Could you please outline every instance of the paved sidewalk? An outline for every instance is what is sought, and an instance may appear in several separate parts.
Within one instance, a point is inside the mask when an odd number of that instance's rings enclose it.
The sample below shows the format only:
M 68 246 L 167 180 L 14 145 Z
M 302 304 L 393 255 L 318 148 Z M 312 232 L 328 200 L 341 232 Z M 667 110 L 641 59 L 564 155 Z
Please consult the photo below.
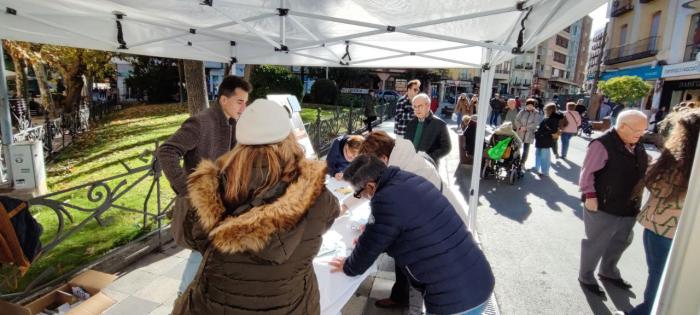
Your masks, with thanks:
M 104 314 L 113 315 L 165 315 L 170 314 L 190 252 L 177 246 L 172 242 L 163 247 L 160 251 L 149 254 L 120 274 L 120 278 L 102 292 L 118 301 Z M 388 297 L 394 281 L 394 264 L 392 259 L 385 255 L 379 257 L 378 272 L 367 278 L 342 310 L 342 315 L 401 315 L 405 311 L 380 309 L 373 306 L 376 300 Z M 441 161 L 439 172 L 443 179 L 450 184 L 455 184 L 454 174 L 459 166 L 457 143 L 457 136 L 452 130 L 453 124 L 449 126 L 453 148 L 449 156 Z M 383 130 L 393 135 L 393 120 L 377 126 L 374 130 Z M 497 307 L 494 297 L 483 314 L 498 314 Z

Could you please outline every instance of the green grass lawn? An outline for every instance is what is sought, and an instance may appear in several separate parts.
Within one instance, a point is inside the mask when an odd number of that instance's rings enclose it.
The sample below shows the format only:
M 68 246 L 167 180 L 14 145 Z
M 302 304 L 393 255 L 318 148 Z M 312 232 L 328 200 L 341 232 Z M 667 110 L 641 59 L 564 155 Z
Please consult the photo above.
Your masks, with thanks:
M 122 161 L 132 169 L 150 164 L 139 159 L 145 150 L 149 161 L 157 141 L 162 142 L 172 134 L 189 115 L 186 107 L 175 104 L 133 106 L 113 114 L 78 137 L 74 143 L 62 151 L 47 167 L 48 186 L 52 193 L 126 173 Z M 53 279 L 97 259 L 109 251 L 153 230 L 156 226 L 153 220 L 143 223 L 143 214 L 129 212 L 110 206 L 101 216 L 104 226 L 100 226 L 96 220 L 90 218 L 79 231 L 62 241 L 60 245 L 42 255 L 22 278 L 16 277 L 16 270 L 5 268 L 0 269 L 0 292 L 6 293 L 21 290 L 44 271 L 49 270 L 47 279 Z M 91 195 L 88 187 L 59 194 L 51 199 L 86 209 L 94 209 L 101 206 L 107 187 L 96 187 Z M 115 201 L 114 205 L 141 210 L 154 177 L 148 176 Z M 48 244 L 55 237 L 59 224 L 59 218 L 54 210 L 41 206 L 31 206 L 31 212 L 43 226 L 42 244 Z M 93 211 L 81 211 L 77 209 L 66 208 L 73 218 L 73 222 L 65 221 L 64 231 L 69 231 L 83 222 Z M 105 182 L 108 189 L 114 190 L 123 181 L 127 182 L 120 191 L 132 184 L 147 172 L 142 172 Z M 166 180 L 162 176 L 161 185 L 163 208 L 175 195 Z M 304 122 L 315 122 L 317 113 L 315 108 L 303 108 L 301 115 Z M 154 190 L 148 206 L 148 212 L 154 214 L 158 213 Z M 322 119 L 332 118 L 335 111 L 325 108 L 322 112 Z
M 160 105 L 143 105 L 127 108 L 112 115 L 80 136 L 74 143 L 62 151 L 47 167 L 48 184 L 52 193 L 128 172 L 120 162 L 125 162 L 131 169 L 150 164 L 138 158 L 146 149 L 149 162 L 157 140 L 161 142 L 169 137 L 188 116 L 186 107 L 172 104 Z M 63 241 L 60 245 L 42 255 L 19 281 L 5 274 L 0 274 L 0 292 L 11 292 L 20 290 L 41 273 L 49 268 L 54 271 L 47 278 L 52 279 L 94 260 L 114 248 L 124 244 L 154 229 L 155 222 L 150 219 L 144 227 L 143 214 L 128 212 L 111 206 L 101 216 L 104 226 L 100 226 L 95 219 L 88 220 L 83 228 Z M 81 208 L 94 209 L 105 201 L 99 194 L 106 195 L 106 187 L 98 187 L 90 194 L 89 187 L 60 194 L 52 198 Z M 153 177 L 148 176 L 115 201 L 114 204 L 136 210 L 143 209 L 147 194 L 153 181 Z M 41 206 L 32 206 L 31 212 L 43 226 L 42 244 L 49 244 L 58 230 L 58 216 L 52 209 Z M 122 191 L 147 173 L 141 172 L 106 182 L 108 188 L 114 190 L 120 182 L 125 181 Z M 64 232 L 74 228 L 92 213 L 66 208 L 73 217 L 73 222 L 65 221 Z M 161 177 L 162 207 L 175 196 L 166 179 Z M 148 205 L 148 213 L 157 214 L 156 194 L 155 189 Z M 10 272 L 6 267 L 3 272 Z

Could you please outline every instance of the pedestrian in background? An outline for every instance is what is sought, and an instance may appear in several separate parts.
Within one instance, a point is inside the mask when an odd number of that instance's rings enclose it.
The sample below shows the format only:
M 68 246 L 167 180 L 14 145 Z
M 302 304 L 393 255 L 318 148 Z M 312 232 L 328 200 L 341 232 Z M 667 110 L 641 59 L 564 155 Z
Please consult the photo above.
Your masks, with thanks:
M 489 124 L 494 127 L 496 127 L 499 123 L 499 119 L 501 116 L 504 109 L 505 105 L 500 96 L 497 92 L 491 100 L 490 99 L 491 116 L 490 114 Z
M 577 135 L 578 129 L 581 125 L 582 121 L 580 114 L 576 110 L 576 104 L 572 102 L 566 103 L 567 110 L 563 114 L 567 122 L 566 126 L 561 130 L 561 137 L 560 135 L 561 143 L 561 158 L 566 160 L 568 151 L 571 138 Z
M 524 166 L 528 156 L 530 145 L 535 142 L 535 133 L 541 120 L 540 115 L 536 108 L 537 100 L 530 98 L 525 101 L 526 106 L 516 117 L 515 124 L 515 128 L 520 138 L 523 142 L 523 153 L 521 159 L 521 165 Z
M 515 123 L 518 112 L 517 107 L 517 103 L 515 99 L 511 98 L 507 101 L 506 105 L 504 118 L 502 123 L 509 122 L 510 122 L 513 127 L 515 126 Z
M 641 184 L 646 172 L 649 157 L 639 140 L 647 129 L 647 117 L 642 111 L 628 110 L 620 114 L 616 125 L 601 136 L 590 142 L 581 171 L 579 184 L 584 202 L 583 216 L 585 236 L 581 242 L 581 256 L 578 280 L 583 288 L 604 298 L 605 294 L 596 281 L 594 274 L 599 263 L 598 275 L 601 280 L 626 290 L 632 287 L 627 281 L 623 280 L 617 265 L 623 253 L 632 241 L 635 218 L 639 213 L 643 188 Z
M 455 107 L 456 119 L 457 117 L 456 122 L 458 126 L 461 122 L 464 115 L 471 115 L 473 114 L 470 110 L 469 102 L 466 94 L 462 93 L 458 98 L 457 103 Z
M 556 141 L 555 136 L 559 129 L 559 121 L 557 118 L 553 117 L 556 112 L 556 104 L 550 103 L 544 107 L 545 117 L 539 125 L 535 135 L 536 158 L 535 163 L 535 171 L 542 177 L 547 177 L 549 171 L 551 160 L 550 150 Z
M 637 220 L 644 227 L 643 241 L 648 269 L 647 282 L 643 302 L 626 314 L 633 315 L 650 314 L 653 303 L 657 293 L 663 271 L 665 267 L 677 226 L 682 214 L 682 210 L 686 195 L 700 131 L 700 111 L 694 110 L 682 114 L 658 159 L 650 165 L 645 177 L 645 186 L 650 192 L 648 200 L 642 208 Z

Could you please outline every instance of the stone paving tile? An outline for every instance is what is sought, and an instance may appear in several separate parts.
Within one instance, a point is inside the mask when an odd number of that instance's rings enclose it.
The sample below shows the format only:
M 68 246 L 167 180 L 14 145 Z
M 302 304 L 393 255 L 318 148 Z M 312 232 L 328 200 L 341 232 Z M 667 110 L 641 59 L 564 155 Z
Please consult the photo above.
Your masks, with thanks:
M 130 296 L 130 294 L 120 291 L 110 287 L 109 287 L 102 289 L 101 292 L 111 298 L 117 303 L 118 303 Z
M 135 315 L 148 314 L 159 307 L 160 304 L 150 301 L 133 296 L 130 296 L 121 302 L 113 306 L 106 311 L 103 315 Z
M 170 305 L 162 305 L 157 308 L 148 314 L 149 315 L 170 315 L 173 308 L 173 306 L 169 304 Z M 131 314 L 134 315 L 136 314 Z
M 150 283 L 138 291 L 134 293 L 134 295 L 146 300 L 152 301 L 159 304 L 173 304 L 173 302 L 177 296 L 177 292 L 180 284 L 180 281 L 163 276 L 161 276 Z
M 159 277 L 152 273 L 142 270 L 139 269 L 132 271 L 118 279 L 107 287 L 115 290 L 126 293 L 130 293 L 135 292 L 146 286 L 157 278 Z
M 348 302 L 341 311 L 341 315 L 363 315 L 367 302 L 368 298 L 365 296 L 353 296 Z
M 179 264 L 184 264 L 185 259 L 175 256 L 170 256 L 160 253 L 147 256 L 138 263 L 141 270 L 149 272 L 158 275 L 164 275 L 172 269 Z

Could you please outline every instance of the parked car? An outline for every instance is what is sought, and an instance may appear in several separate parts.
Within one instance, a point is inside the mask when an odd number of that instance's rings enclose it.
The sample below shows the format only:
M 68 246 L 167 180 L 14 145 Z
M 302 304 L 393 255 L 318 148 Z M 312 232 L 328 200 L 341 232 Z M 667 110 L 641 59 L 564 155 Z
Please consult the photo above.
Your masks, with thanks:
M 399 93 L 393 90 L 382 90 L 380 91 L 379 91 L 375 94 L 378 101 L 381 102 L 396 102 L 401 96 Z

